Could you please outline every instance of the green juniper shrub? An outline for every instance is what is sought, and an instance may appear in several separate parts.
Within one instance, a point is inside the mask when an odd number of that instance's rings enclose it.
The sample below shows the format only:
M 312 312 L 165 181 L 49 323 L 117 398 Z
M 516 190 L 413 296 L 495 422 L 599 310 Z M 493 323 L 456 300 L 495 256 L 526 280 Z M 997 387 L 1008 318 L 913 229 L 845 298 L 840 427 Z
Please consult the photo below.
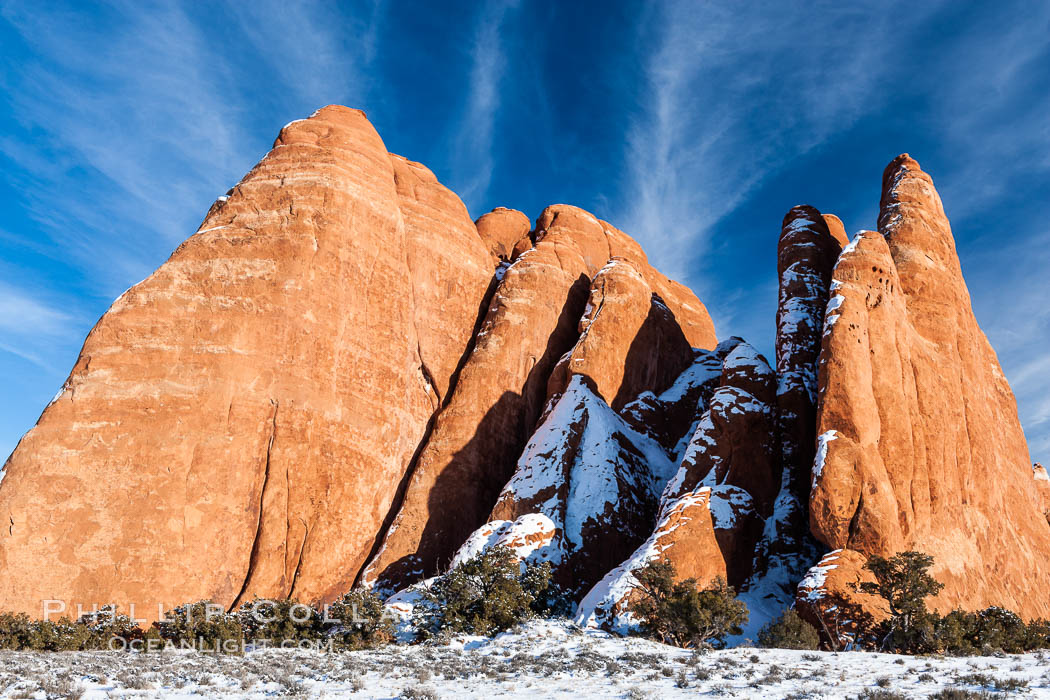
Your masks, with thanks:
M 330 632 L 341 648 L 354 650 L 374 647 L 394 641 L 394 627 L 390 618 L 386 613 L 383 602 L 375 593 L 366 589 L 356 589 L 345 594 L 328 608 L 327 614 L 329 621 L 336 624 Z
M 21 650 L 32 649 L 31 643 L 35 625 L 35 621 L 31 620 L 25 613 L 2 613 L 0 617 L 0 649 L 7 650 Z
M 143 639 L 143 631 L 128 616 L 116 613 L 114 608 L 108 606 L 74 621 L 64 617 L 56 621 L 34 619 L 25 614 L 0 613 L 0 650 L 71 651 L 120 649 L 134 641 Z M 119 643 L 111 644 L 118 639 Z
M 936 636 L 941 650 L 948 654 L 957 655 L 971 655 L 977 652 L 976 640 L 977 636 L 977 618 L 975 613 L 956 609 L 939 618 L 936 623 Z
M 166 612 L 163 620 L 156 622 L 148 632 L 148 637 L 180 648 L 187 647 L 203 651 L 213 651 L 227 653 L 243 652 L 244 629 L 239 615 L 227 613 L 224 608 L 210 601 L 201 601 L 196 603 L 184 605 Z
M 947 653 L 957 655 L 988 654 L 999 652 L 1021 653 L 1050 647 L 1050 626 L 1044 620 L 1035 620 L 1027 624 L 1014 613 L 998 607 L 991 607 L 976 613 L 954 610 L 937 621 L 937 638 L 943 650 Z
M 816 628 L 804 620 L 792 609 L 786 609 L 780 617 L 770 622 L 758 632 L 758 642 L 762 647 L 802 650 L 815 650 L 819 648 L 820 640 Z
M 290 599 L 277 601 L 256 598 L 251 602 L 246 602 L 238 609 L 236 614 L 243 628 L 245 641 L 254 645 L 279 646 L 285 645 L 292 646 L 302 643 L 323 642 L 326 636 L 322 613 L 315 608 Z
M 1027 626 L 1019 616 L 1008 610 L 993 606 L 976 613 L 976 631 L 975 646 L 983 652 L 1002 651 L 1008 653 L 1023 653 L 1026 649 Z
M 1036 619 L 1027 624 L 1027 632 L 1025 638 L 1025 650 L 1038 650 L 1050 648 L 1050 620 L 1044 619 Z
M 441 632 L 494 635 L 544 611 L 552 585 L 550 564 L 522 564 L 516 554 L 507 547 L 495 546 L 456 566 L 421 589 L 421 598 L 414 607 L 412 622 L 423 639 Z
M 864 565 L 874 576 L 876 581 L 861 582 L 855 589 L 867 594 L 880 596 L 886 601 L 890 611 L 890 617 L 880 625 L 878 632 L 881 638 L 880 649 L 909 653 L 930 653 L 937 649 L 935 629 L 937 618 L 926 609 L 925 598 L 938 594 L 945 587 L 927 572 L 933 564 L 933 557 L 916 551 L 905 551 L 888 558 L 873 555 Z
M 726 635 L 742 633 L 741 625 L 747 622 L 749 613 L 745 604 L 736 598 L 734 590 L 721 578 L 716 579 L 708 588 L 701 590 L 694 578 L 676 581 L 676 569 L 670 561 L 652 561 L 634 574 L 640 585 L 637 590 L 641 594 L 628 607 L 641 621 L 642 633 L 661 642 L 687 648 L 712 646 L 718 648 L 724 646 Z
M 78 624 L 68 618 L 64 617 L 56 621 L 45 620 L 33 621 L 28 642 L 27 648 L 42 651 L 69 651 L 98 650 L 107 648 L 111 637 L 99 631 L 95 631 L 85 624 Z

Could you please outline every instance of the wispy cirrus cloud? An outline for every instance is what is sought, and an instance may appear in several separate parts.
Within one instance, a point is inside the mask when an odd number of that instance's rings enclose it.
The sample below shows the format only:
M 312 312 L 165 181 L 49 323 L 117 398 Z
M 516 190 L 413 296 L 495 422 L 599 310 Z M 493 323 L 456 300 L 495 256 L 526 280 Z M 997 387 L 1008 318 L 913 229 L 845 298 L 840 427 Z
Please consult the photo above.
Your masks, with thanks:
M 503 33 L 504 26 L 518 7 L 518 0 L 505 0 L 484 5 L 477 22 L 470 54 L 470 73 L 465 83 L 468 87 L 465 107 L 452 142 L 453 180 L 452 185 L 474 216 L 481 215 L 477 210 L 487 191 L 492 178 L 495 165 L 494 140 L 495 127 L 501 106 L 500 83 L 506 72 L 507 57 L 503 47 L 506 39 Z
M 110 293 L 149 272 L 173 246 L 192 232 L 212 200 L 235 182 L 265 151 L 278 125 L 270 125 L 262 139 L 254 123 L 256 102 L 276 99 L 277 109 L 297 118 L 326 103 L 363 94 L 367 89 L 363 68 L 375 53 L 374 21 L 379 15 L 379 5 L 368 5 L 358 34 L 328 6 L 317 3 L 286 4 L 270 0 L 248 4 L 232 3 L 202 8 L 187 2 L 157 6 L 117 1 L 106 14 L 75 10 L 42 14 L 34 3 L 4 5 L 2 16 L 32 49 L 34 58 L 24 62 L 17 74 L 4 79 L 7 98 L 24 134 L 0 140 L 0 153 L 16 166 L 10 176 L 59 255 L 74 255 L 93 273 L 98 286 Z M 249 38 L 263 49 L 246 63 L 231 52 L 226 33 Z M 266 83 L 258 83 L 260 57 L 270 65 Z
M 646 245 L 651 257 L 672 275 L 684 279 L 695 276 L 681 250 L 686 246 L 697 256 L 705 251 L 712 228 L 747 197 L 755 186 L 792 160 L 848 126 L 863 112 L 866 96 L 878 83 L 890 45 L 879 37 L 894 30 L 889 16 L 864 18 L 865 42 L 854 41 L 863 14 L 847 5 L 826 2 L 807 8 L 774 4 L 716 5 L 671 1 L 652 6 L 639 34 L 639 44 L 656 46 L 644 56 L 644 85 L 628 137 L 625 158 L 629 187 L 623 219 Z
M 74 316 L 46 302 L 37 294 L 0 282 L 0 351 L 12 354 L 45 369 L 54 369 L 45 359 L 46 345 L 72 331 Z
M 652 6 L 638 24 L 643 84 L 627 138 L 622 220 L 663 271 L 690 284 L 707 302 L 721 334 L 742 333 L 760 347 L 772 346 L 772 308 L 764 301 L 775 287 L 775 268 L 766 250 L 727 245 L 713 236 L 733 231 L 725 217 L 763 205 L 761 187 L 784 171 L 808 178 L 797 190 L 827 194 L 835 174 L 798 170 L 796 163 L 830 144 L 859 151 L 874 142 L 886 161 L 898 152 L 909 149 L 933 175 L 952 220 L 975 308 L 1012 381 L 1033 454 L 1050 453 L 1050 373 L 1033 352 L 1033 345 L 1050 346 L 1050 325 L 1040 294 L 1033 295 L 1032 284 L 1050 264 L 1042 246 L 1050 210 L 1038 193 L 1050 185 L 1050 132 L 1045 115 L 1050 111 L 1050 6 L 1023 3 L 976 7 L 943 2 L 884 4 L 875 9 L 851 3 L 708 5 L 671 0 Z M 870 195 L 839 210 L 848 225 L 873 227 L 878 201 L 877 169 L 871 168 Z M 775 209 L 768 221 L 763 246 L 775 238 L 779 223 Z M 814 204 L 839 207 L 832 197 Z

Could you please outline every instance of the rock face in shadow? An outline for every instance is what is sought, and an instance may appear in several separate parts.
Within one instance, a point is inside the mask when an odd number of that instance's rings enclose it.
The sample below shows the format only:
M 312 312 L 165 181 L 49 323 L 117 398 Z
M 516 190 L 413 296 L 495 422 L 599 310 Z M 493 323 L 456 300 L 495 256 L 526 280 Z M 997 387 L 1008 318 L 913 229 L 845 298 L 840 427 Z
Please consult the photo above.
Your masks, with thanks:
M 120 297 L 92 330 L 60 394 L 10 457 L 0 493 L 0 511 L 7 526 L 0 531 L 0 597 L 5 608 L 39 614 L 42 599 L 63 599 L 75 615 L 75 604 L 137 604 L 136 615 L 157 617 L 156 608 L 209 597 L 227 607 L 254 595 L 327 599 L 347 589 L 366 559 L 405 471 L 468 346 L 493 267 L 462 202 L 422 166 L 390 154 L 361 111 L 332 106 L 283 128 L 270 153 L 210 210 L 202 225 L 155 273 Z
M 385 591 L 398 590 L 447 566 L 461 543 L 488 520 L 498 496 L 511 477 L 545 405 L 551 374 L 559 360 L 571 351 L 585 359 L 605 391 L 619 397 L 673 380 L 673 369 L 688 361 L 693 343 L 714 345 L 713 326 L 701 302 L 651 268 L 635 242 L 582 209 L 561 204 L 544 209 L 530 238 L 536 245 L 520 253 L 505 271 L 452 397 L 438 416 L 416 464 L 397 515 L 363 577 L 364 582 Z M 604 316 L 595 326 L 595 336 L 603 338 L 604 351 L 627 362 L 623 369 L 587 349 L 587 300 L 599 300 L 607 283 L 611 292 L 608 314 L 593 306 L 589 313 Z M 672 296 L 661 322 L 649 320 L 652 293 L 643 294 L 644 317 L 633 297 L 613 293 L 618 285 L 634 289 L 659 289 Z M 631 352 L 638 335 L 645 339 L 663 339 L 660 347 Z M 598 275 L 615 255 L 625 275 L 611 271 Z
M 674 315 L 629 262 L 619 258 L 612 258 L 598 273 L 592 281 L 587 305 L 578 326 L 579 338 L 571 350 L 560 358 L 548 384 L 548 398 L 561 394 L 574 376 L 585 376 L 593 383 L 596 393 L 616 411 L 645 391 L 661 393 L 693 362 L 693 351 Z
M 708 407 L 696 427 L 677 472 L 663 490 L 657 523 L 650 535 L 625 562 L 605 576 L 582 600 L 577 617 L 579 624 L 597 625 L 623 631 L 632 625 L 626 614 L 638 584 L 633 574 L 652 560 L 670 560 L 680 578 L 694 578 L 703 585 L 720 576 L 739 589 L 753 575 L 753 555 L 767 519 L 773 515 L 774 501 L 781 481 L 776 445 L 776 375 L 762 356 L 738 338 L 720 343 L 715 353 L 722 358 L 720 384 L 706 401 Z
M 506 523 L 510 533 L 530 526 L 530 521 L 539 514 L 554 524 L 554 536 L 549 547 L 530 556 L 530 560 L 551 561 L 555 580 L 572 596 L 578 597 L 627 556 L 647 536 L 656 513 L 660 489 L 673 472 L 673 464 L 660 445 L 647 436 L 630 428 L 597 394 L 592 381 L 584 375 L 574 375 L 565 391 L 559 395 L 526 446 L 513 476 L 501 492 L 486 528 L 495 523 Z
M 820 362 L 817 456 L 813 472 L 810 518 L 813 534 L 830 548 L 856 552 L 866 557 L 916 548 L 935 557 L 934 575 L 947 586 L 934 602 L 937 609 L 1004 606 L 1028 617 L 1050 615 L 1050 597 L 1031 582 L 1050 580 L 1050 528 L 1042 512 L 1025 440 L 1018 420 L 1015 401 L 993 351 L 974 318 L 949 225 L 931 179 L 908 155 L 901 155 L 886 168 L 878 232 L 863 232 L 842 252 L 834 272 Z

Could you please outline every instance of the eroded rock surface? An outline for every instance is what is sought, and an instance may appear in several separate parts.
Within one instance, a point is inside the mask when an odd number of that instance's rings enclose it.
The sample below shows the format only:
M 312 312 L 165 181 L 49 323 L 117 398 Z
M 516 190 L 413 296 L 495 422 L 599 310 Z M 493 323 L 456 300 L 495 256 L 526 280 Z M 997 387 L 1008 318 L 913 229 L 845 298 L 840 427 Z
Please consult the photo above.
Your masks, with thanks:
M 680 578 L 695 578 L 703 586 L 720 576 L 739 589 L 753 575 L 753 555 L 767 519 L 773 515 L 774 501 L 780 483 L 775 420 L 776 374 L 752 347 L 736 338 L 721 343 L 715 353 L 722 358 L 720 384 L 706 401 L 707 406 L 693 434 L 677 472 L 663 490 L 657 524 L 646 541 L 588 592 L 579 606 L 577 622 L 624 631 L 633 624 L 627 611 L 638 586 L 635 572 L 654 560 L 672 561 Z
M 614 404 L 627 403 L 637 392 L 661 390 L 691 358 L 692 348 L 714 346 L 714 328 L 705 308 L 691 293 L 651 268 L 636 242 L 584 210 L 563 204 L 545 208 L 530 238 L 535 244 L 519 254 L 505 272 L 454 392 L 437 418 L 414 469 L 398 514 L 364 576 L 364 581 L 385 591 L 398 590 L 447 566 L 461 542 L 487 521 L 499 495 L 511 476 L 544 408 L 553 369 L 571 351 L 587 375 Z M 565 364 L 554 384 L 561 392 L 572 374 Z M 586 338 L 601 338 L 600 351 Z M 624 361 L 623 367 L 607 360 L 606 355 Z M 598 274 L 612 259 L 614 263 L 603 276 Z M 628 292 L 641 292 L 641 300 Z M 588 312 L 588 299 L 596 300 Z M 607 291 L 608 306 L 602 306 Z
M 1025 440 L 1018 420 L 1015 400 L 993 351 L 974 318 L 949 225 L 931 179 L 908 155 L 901 155 L 886 168 L 878 232 L 863 232 L 843 251 L 835 268 L 821 356 L 818 455 L 814 466 L 810 518 L 813 534 L 830 548 L 856 551 L 865 557 L 915 549 L 935 557 L 933 574 L 947 586 L 934 603 L 937 608 L 1003 606 L 1029 617 L 1050 615 L 1050 597 L 1035 591 L 1031 582 L 1050 580 L 1050 529 L 1040 508 Z
M 63 390 L 13 452 L 0 493 L 0 511 L 7 526 L 0 530 L 0 598 L 6 608 L 39 614 L 42 599 L 61 599 L 75 615 L 75 604 L 136 603 L 136 615 L 157 617 L 156 608 L 209 598 L 227 606 L 255 595 L 320 600 L 345 592 L 366 560 L 404 473 L 467 347 L 492 273 L 491 261 L 462 203 L 422 166 L 391 155 L 362 112 L 334 106 L 284 127 L 269 154 L 210 210 L 200 228 L 155 273 L 120 297 L 90 333 Z
M 495 262 L 503 261 L 509 262 L 516 258 L 515 247 L 519 242 L 528 241 L 530 246 L 529 235 L 531 228 L 531 222 L 525 214 L 517 210 L 502 207 L 498 207 L 490 212 L 481 216 L 475 223 L 479 235 L 487 247 Z

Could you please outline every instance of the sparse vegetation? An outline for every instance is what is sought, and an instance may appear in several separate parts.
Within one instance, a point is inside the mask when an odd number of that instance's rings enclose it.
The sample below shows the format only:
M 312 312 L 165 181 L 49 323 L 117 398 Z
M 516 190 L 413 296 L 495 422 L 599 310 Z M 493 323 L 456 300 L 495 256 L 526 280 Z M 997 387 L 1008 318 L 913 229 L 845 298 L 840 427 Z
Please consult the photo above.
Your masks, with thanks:
M 418 632 L 425 638 L 441 633 L 461 633 L 491 635 L 504 631 L 529 618 L 547 611 L 556 595 L 552 595 L 551 568 L 549 564 L 522 564 L 513 551 L 506 547 L 496 546 L 454 567 L 422 588 L 422 598 L 415 606 L 412 618 Z
M 820 641 L 817 629 L 804 620 L 793 609 L 786 609 L 780 617 L 772 621 L 760 630 L 758 636 L 758 642 L 762 647 L 803 650 L 814 650 L 819 648 Z
M 927 609 L 925 599 L 938 593 L 944 587 L 929 574 L 934 558 L 919 552 L 910 551 L 900 553 L 888 559 L 876 556 L 869 559 L 865 567 L 877 578 L 875 582 L 864 582 L 856 586 L 858 591 L 883 597 L 889 608 L 891 617 L 879 624 L 868 623 L 877 641 L 874 646 L 881 650 L 912 654 L 937 653 L 941 652 L 959 655 L 1002 653 L 1020 653 L 1050 647 L 1050 621 L 1038 620 L 1026 623 L 1012 611 L 993 606 L 977 612 L 955 610 L 943 616 Z
M 669 561 L 649 563 L 635 575 L 640 584 L 640 598 L 631 605 L 631 610 L 642 622 L 642 633 L 659 641 L 681 647 L 713 646 L 717 648 L 724 646 L 726 636 L 741 633 L 740 625 L 747 622 L 749 613 L 745 604 L 737 598 L 732 588 L 720 577 L 707 589 L 700 589 L 695 579 L 676 580 L 675 566 Z
M 861 582 L 856 589 L 861 592 L 882 597 L 888 605 L 891 617 L 881 625 L 880 649 L 916 653 L 927 653 L 936 650 L 935 631 L 935 618 L 928 612 L 925 601 L 927 597 L 936 595 L 945 587 L 928 573 L 933 564 L 933 557 L 916 551 L 905 551 L 887 559 L 879 556 L 870 557 L 864 566 L 874 575 L 876 581 Z

